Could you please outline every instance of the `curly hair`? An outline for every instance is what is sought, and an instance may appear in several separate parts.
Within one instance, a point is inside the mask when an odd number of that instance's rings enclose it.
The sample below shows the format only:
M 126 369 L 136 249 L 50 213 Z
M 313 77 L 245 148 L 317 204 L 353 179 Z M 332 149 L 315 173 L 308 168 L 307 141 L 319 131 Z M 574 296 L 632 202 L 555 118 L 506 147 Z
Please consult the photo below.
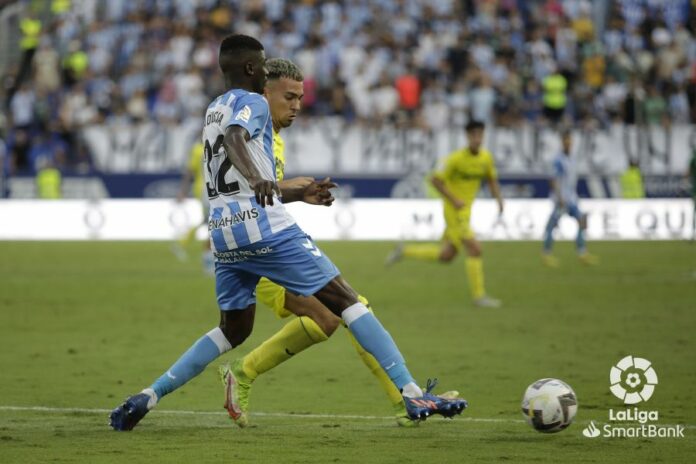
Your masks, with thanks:
M 268 80 L 275 80 L 283 78 L 287 78 L 296 81 L 302 82 L 304 79 L 303 73 L 296 64 L 289 60 L 280 58 L 275 58 L 267 61 L 266 66 L 268 70 Z

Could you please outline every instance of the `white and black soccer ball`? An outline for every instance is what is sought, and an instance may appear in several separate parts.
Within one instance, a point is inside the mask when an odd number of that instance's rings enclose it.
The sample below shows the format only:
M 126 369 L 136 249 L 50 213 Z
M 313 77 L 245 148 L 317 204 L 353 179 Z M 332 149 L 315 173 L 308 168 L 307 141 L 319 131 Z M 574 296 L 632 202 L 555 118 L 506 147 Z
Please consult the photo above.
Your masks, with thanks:
M 521 406 L 522 412 L 529 425 L 540 432 L 553 433 L 563 430 L 571 424 L 577 412 L 577 397 L 571 387 L 561 380 L 546 377 L 535 382 L 526 389 Z

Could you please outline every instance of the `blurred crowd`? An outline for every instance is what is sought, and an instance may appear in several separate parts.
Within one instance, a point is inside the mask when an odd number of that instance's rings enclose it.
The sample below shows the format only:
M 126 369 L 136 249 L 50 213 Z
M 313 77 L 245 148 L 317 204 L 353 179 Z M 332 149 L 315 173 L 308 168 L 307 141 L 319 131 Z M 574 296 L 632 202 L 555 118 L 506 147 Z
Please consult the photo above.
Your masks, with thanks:
M 696 116 L 696 24 L 690 0 L 615 0 L 604 2 L 579 0 L 167 0 L 49 0 L 26 2 L 16 39 L 24 57 L 6 67 L 0 92 L 7 117 L 0 121 L 8 172 L 30 171 L 45 163 L 89 172 L 89 152 L 80 138 L 80 129 L 91 124 L 126 124 L 143 121 L 172 126 L 201 115 L 210 99 L 225 90 L 216 64 L 219 39 L 232 32 L 254 35 L 264 43 L 268 57 L 288 57 L 305 71 L 304 114 L 313 116 L 338 115 L 350 123 L 424 128 L 459 127 L 471 118 L 512 128 L 525 122 L 542 125 L 592 124 L 603 128 L 618 120 L 628 124 L 692 123 Z

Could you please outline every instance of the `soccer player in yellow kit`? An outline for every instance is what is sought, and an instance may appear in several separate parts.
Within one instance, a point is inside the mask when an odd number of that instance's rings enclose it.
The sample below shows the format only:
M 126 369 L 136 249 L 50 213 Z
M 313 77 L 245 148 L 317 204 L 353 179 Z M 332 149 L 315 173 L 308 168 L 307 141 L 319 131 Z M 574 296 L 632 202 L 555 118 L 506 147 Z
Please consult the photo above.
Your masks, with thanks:
M 224 385 L 236 395 L 234 403 L 238 404 L 240 410 L 230 415 L 240 427 L 248 426 L 248 399 L 252 383 L 259 376 L 313 345 L 327 340 L 341 324 L 341 319 L 333 314 L 316 297 L 303 297 L 295 295 L 263 277 L 256 288 L 257 300 L 269 307 L 281 318 L 288 318 L 295 315 L 282 329 L 242 358 L 220 367 L 219 372 Z M 265 93 L 270 108 L 274 131 L 273 146 L 278 184 L 311 183 L 313 178 L 302 177 L 284 180 L 284 142 L 279 133 L 282 129 L 291 125 L 300 109 L 303 93 L 303 75 L 297 66 L 288 60 L 280 59 L 267 60 L 268 75 Z M 389 398 L 395 410 L 397 423 L 402 426 L 411 426 L 419 424 L 407 416 L 402 395 L 373 356 L 364 350 L 350 332 L 346 332 L 364 363 L 377 379 Z M 369 308 L 369 303 L 362 295 L 358 299 Z M 440 396 L 456 396 L 456 392 L 448 392 Z
M 469 284 L 474 304 L 480 307 L 499 307 L 502 302 L 488 296 L 485 290 L 481 246 L 470 226 L 471 209 L 483 179 L 487 181 L 492 194 L 497 200 L 500 214 L 502 214 L 504 205 L 500 190 L 492 154 L 482 146 L 485 126 L 482 122 L 470 121 L 466 127 L 468 146 L 452 153 L 445 158 L 437 172 L 432 176 L 431 183 L 443 197 L 446 228 L 441 246 L 433 244 L 414 244 L 398 246 L 387 259 L 387 264 L 392 264 L 403 258 L 413 258 L 423 260 L 446 262 L 451 262 L 464 247 L 467 253 L 466 266 Z

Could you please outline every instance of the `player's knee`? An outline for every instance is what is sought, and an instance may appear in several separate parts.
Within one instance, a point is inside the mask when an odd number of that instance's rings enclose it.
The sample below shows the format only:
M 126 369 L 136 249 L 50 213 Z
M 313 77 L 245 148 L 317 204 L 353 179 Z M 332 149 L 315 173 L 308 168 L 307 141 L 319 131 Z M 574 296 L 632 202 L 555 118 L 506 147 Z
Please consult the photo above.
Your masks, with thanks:
M 245 310 L 222 311 L 219 327 L 230 344 L 233 348 L 242 344 L 248 338 L 252 331 L 254 319 L 255 308 L 253 305 Z
M 331 337 L 337 329 L 341 323 L 342 319 L 332 314 L 330 315 L 332 316 L 323 318 L 321 321 L 315 321 L 327 337 Z
M 340 276 L 335 278 L 314 295 L 317 299 L 335 315 L 340 317 L 343 311 L 350 306 L 358 302 L 358 295 L 342 277 Z
M 451 250 L 447 249 L 449 250 L 444 250 L 440 253 L 439 257 L 439 261 L 441 262 L 448 263 L 452 261 L 456 256 L 456 250 Z
M 586 230 L 587 228 L 587 216 L 586 214 L 582 214 L 578 222 L 579 222 L 579 226 L 582 230 Z
M 242 327 L 238 326 L 225 327 L 221 326 L 223 333 L 233 348 L 240 345 L 248 338 L 251 333 L 251 328 Z

